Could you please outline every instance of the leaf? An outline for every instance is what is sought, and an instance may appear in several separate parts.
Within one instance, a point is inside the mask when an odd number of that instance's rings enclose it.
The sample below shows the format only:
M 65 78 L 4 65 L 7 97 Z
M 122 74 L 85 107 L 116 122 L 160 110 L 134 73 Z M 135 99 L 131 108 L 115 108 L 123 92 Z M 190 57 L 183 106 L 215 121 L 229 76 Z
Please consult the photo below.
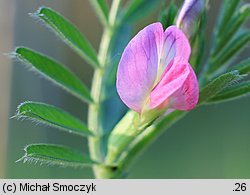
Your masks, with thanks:
M 212 65 L 210 71 L 209 69 L 209 73 L 211 73 L 215 71 L 221 67 L 221 66 L 227 62 L 243 49 L 244 49 L 245 46 L 247 46 L 250 40 L 250 31 L 246 31 L 240 34 L 236 37 L 214 57 L 212 58 L 211 63 Z
M 123 19 L 130 22 L 138 20 L 140 18 L 145 17 L 145 15 L 151 13 L 149 12 L 153 10 L 163 1 L 159 0 L 131 0 L 127 2 L 125 6 L 124 15 Z
M 47 144 L 33 144 L 25 147 L 25 155 L 20 159 L 16 162 L 22 161 L 24 162 L 37 163 L 51 165 L 55 165 L 65 167 L 80 167 L 91 166 L 97 164 L 97 163 L 90 159 L 90 157 L 80 152 L 64 146 Z
M 225 29 L 224 33 L 219 36 L 217 45 L 213 55 L 216 55 L 221 49 L 227 45 L 228 41 L 229 40 L 239 31 L 240 27 L 248 18 L 250 14 L 250 4 L 245 4 L 238 10 L 236 14 L 227 25 L 227 26 L 224 27 Z
M 18 106 L 18 108 L 16 116 L 18 118 L 25 118 L 33 120 L 37 122 L 63 130 L 67 132 L 83 136 L 89 136 L 93 135 L 88 129 L 84 123 L 70 114 L 61 109 L 54 106 L 42 103 L 34 102 L 25 102 Z
M 233 100 L 238 99 L 243 97 L 248 96 L 250 95 L 250 81 L 246 81 L 233 86 L 226 89 L 221 92 L 213 98 L 211 99 L 207 102 L 208 104 L 213 103 L 219 103 Z
M 125 113 L 127 110 L 127 108 L 121 100 L 117 93 L 116 86 L 116 79 L 117 67 L 122 53 L 125 47 L 131 38 L 132 31 L 132 27 L 126 23 L 123 23 L 123 25 L 119 27 L 118 31 L 117 32 L 113 38 L 113 42 L 111 52 L 112 60 L 106 64 L 108 64 L 108 65 L 105 71 L 104 77 L 103 96 L 103 100 L 104 100 L 102 104 L 104 113 L 102 114 L 103 128 L 108 132 L 114 128 L 115 124 L 117 124 L 121 118 Z
M 222 3 L 223 9 L 221 17 L 221 21 L 219 27 L 219 34 L 222 34 L 224 32 L 225 28 L 233 15 L 235 14 L 233 13 L 237 10 L 238 6 L 239 2 L 240 4 L 240 0 L 233 0 L 235 1 L 229 0 L 224 0 Z
M 196 25 L 197 27 L 194 26 L 195 30 L 196 29 L 191 37 L 191 44 L 192 52 L 190 60 L 191 64 L 193 68 L 197 74 L 199 73 L 202 66 L 202 63 L 206 52 L 205 41 L 206 32 L 207 14 L 207 7 L 200 16 L 198 25 Z
M 109 13 L 109 9 L 106 1 L 104 0 L 91 0 L 89 1 L 95 10 L 96 13 L 103 25 L 106 26 L 108 24 L 109 16 L 108 17 Z
M 236 70 L 234 71 L 228 72 L 221 75 L 213 80 L 204 87 L 200 92 L 199 104 L 205 103 L 208 100 L 214 97 L 223 90 L 234 83 L 242 79 L 242 76 L 238 73 L 240 72 Z
M 116 91 L 116 76 L 118 65 L 119 62 L 123 51 L 126 46 L 131 38 L 132 32 L 132 26 L 127 23 L 123 23 L 123 25 L 118 28 L 117 31 L 113 37 L 113 40 L 111 48 L 111 58 L 108 62 L 107 64 L 107 68 L 104 75 L 105 92 L 104 97 L 106 98 L 115 95 L 119 96 L 118 95 Z M 110 89 L 107 88 L 112 88 Z
M 158 19 L 159 17 L 158 21 L 162 23 L 164 29 L 165 29 L 170 26 L 174 24 L 175 18 L 177 14 L 178 10 L 177 6 L 176 5 L 173 0 L 171 1 L 169 6 L 167 6 L 167 10 L 165 6 L 163 6 L 159 16 Z
M 25 63 L 33 70 L 34 70 L 43 76 L 54 82 L 56 84 L 83 101 L 89 102 L 93 102 L 89 91 L 85 85 L 68 69 L 62 65 L 48 57 L 32 50 L 27 48 L 21 47 L 20 47 L 16 49 L 14 56 L 21 61 Z
M 66 19 L 58 13 L 51 9 L 46 7 L 41 7 L 38 11 L 31 15 L 36 18 L 40 19 L 42 21 L 49 27 L 68 45 L 75 51 L 84 59 L 94 67 L 98 67 L 99 65 L 96 52 L 88 41 L 73 24 Z
M 237 65 L 232 67 L 234 70 L 238 70 L 240 73 L 241 74 L 245 74 L 250 73 L 250 58 L 246 59 L 242 61 Z

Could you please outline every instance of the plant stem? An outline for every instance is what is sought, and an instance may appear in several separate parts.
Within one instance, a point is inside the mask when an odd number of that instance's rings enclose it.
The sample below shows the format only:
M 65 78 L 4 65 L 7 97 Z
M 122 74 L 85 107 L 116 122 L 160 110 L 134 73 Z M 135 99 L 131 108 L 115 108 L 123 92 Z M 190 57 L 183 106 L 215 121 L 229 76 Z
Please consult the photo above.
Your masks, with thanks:
M 119 174 L 123 174 L 123 172 L 127 170 L 131 165 L 132 163 L 145 149 L 147 147 L 157 138 L 175 123 L 185 116 L 188 112 L 176 111 L 175 111 L 160 119 L 148 128 L 138 136 L 136 137 L 134 141 L 130 143 L 126 150 L 121 154 L 119 159 L 116 161 L 117 165 L 121 171 L 120 172 Z
M 94 101 L 94 103 L 89 106 L 88 119 L 88 124 L 89 128 L 98 136 L 89 138 L 89 149 L 91 158 L 101 163 L 103 163 L 105 156 L 104 134 L 104 131 L 102 125 L 101 114 L 102 94 L 102 90 L 105 71 L 109 57 L 109 51 L 111 43 L 112 38 L 115 32 L 116 20 L 120 4 L 121 4 L 121 0 L 113 0 L 109 17 L 109 24 L 105 28 L 102 37 L 99 50 L 98 57 L 99 62 L 101 68 L 95 70 L 92 82 L 91 94 Z M 93 170 L 96 178 L 113 178 L 113 171 L 110 167 L 106 167 L 102 165 L 97 165 L 93 167 Z

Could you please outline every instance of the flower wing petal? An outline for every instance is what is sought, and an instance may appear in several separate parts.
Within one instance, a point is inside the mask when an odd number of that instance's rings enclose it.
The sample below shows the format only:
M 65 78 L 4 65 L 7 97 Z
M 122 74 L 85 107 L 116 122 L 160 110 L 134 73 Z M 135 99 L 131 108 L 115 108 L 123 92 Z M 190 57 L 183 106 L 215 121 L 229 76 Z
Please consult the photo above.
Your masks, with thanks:
M 140 112 L 147 97 L 150 93 L 156 78 L 159 58 L 158 56 L 160 55 L 163 41 L 163 36 L 164 34 L 162 25 L 159 23 L 155 23 L 146 27 L 137 34 L 129 43 L 125 49 L 122 55 L 120 62 L 118 66 L 117 77 L 117 82 L 116 84 L 118 93 L 123 102 L 130 108 L 136 111 L 136 112 Z
M 170 106 L 175 109 L 180 110 L 191 110 L 197 105 L 199 97 L 199 90 L 198 81 L 196 76 L 190 64 L 186 64 L 186 67 L 187 65 L 189 69 L 189 73 L 186 79 L 181 88 L 174 93 L 171 98 Z
M 196 105 L 198 101 L 199 92 L 198 83 L 196 76 L 194 72 L 188 62 L 182 61 L 179 59 L 174 59 L 169 65 L 165 71 L 161 80 L 156 86 L 153 90 L 150 95 L 150 106 L 153 110 L 153 108 L 167 108 L 165 107 L 181 110 L 189 110 L 193 109 Z

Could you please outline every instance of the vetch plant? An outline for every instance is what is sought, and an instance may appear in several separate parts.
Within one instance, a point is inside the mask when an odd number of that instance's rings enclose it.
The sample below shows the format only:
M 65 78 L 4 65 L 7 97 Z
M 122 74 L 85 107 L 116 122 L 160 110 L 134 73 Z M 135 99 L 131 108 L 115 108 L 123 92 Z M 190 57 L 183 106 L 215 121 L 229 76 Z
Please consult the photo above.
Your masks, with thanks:
M 30 68 L 89 105 L 87 124 L 83 121 L 57 107 L 43 103 L 28 101 L 19 105 L 15 118 L 29 119 L 55 128 L 87 138 L 89 142 L 89 155 L 65 146 L 42 144 L 36 144 L 28 145 L 25 149 L 25 154 L 19 161 L 32 161 L 56 165 L 78 167 L 88 166 L 92 167 L 96 178 L 120 178 L 125 177 L 130 165 L 137 155 L 163 132 L 197 106 L 219 103 L 232 100 L 246 96 L 250 94 L 250 82 L 246 76 L 250 71 L 250 59 L 245 59 L 238 63 L 234 62 L 237 55 L 249 44 L 250 32 L 244 25 L 250 14 L 249 4 L 242 1 L 234 1 L 224 0 L 221 6 L 220 16 L 214 29 L 211 47 L 208 47 L 206 32 L 206 22 L 209 2 L 204 0 L 186 0 L 179 12 L 178 7 L 174 1 L 164 7 L 159 15 L 159 21 L 148 25 L 141 30 L 131 39 L 131 30 L 133 24 L 160 4 L 164 0 L 129 0 L 123 5 L 121 0 L 113 0 L 110 8 L 105 0 L 90 0 L 103 26 L 103 32 L 98 54 L 91 44 L 75 26 L 61 15 L 50 8 L 42 7 L 31 16 L 40 20 L 53 31 L 61 39 L 95 69 L 90 91 L 79 78 L 65 66 L 53 59 L 45 55 L 25 47 L 19 47 L 11 54 Z M 105 113 L 111 113 L 114 108 L 122 117 L 114 118 L 110 124 L 105 124 Z M 122 107 L 123 103 L 129 108 L 125 116 Z M 119 62 L 112 57 L 122 52 Z M 119 99 L 123 100 L 114 106 L 109 103 Z

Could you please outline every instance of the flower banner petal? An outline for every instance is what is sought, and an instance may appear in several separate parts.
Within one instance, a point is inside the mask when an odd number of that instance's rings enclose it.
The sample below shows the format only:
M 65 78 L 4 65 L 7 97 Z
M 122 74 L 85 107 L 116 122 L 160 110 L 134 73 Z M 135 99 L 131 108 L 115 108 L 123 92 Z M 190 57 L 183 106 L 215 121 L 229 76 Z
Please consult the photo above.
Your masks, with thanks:
M 117 76 L 117 90 L 120 97 L 125 104 L 130 108 L 136 111 L 136 112 L 140 112 L 146 99 L 149 95 L 155 81 L 157 73 L 159 58 L 158 56 L 160 55 L 163 42 L 163 38 L 164 34 L 162 25 L 159 23 L 155 23 L 146 27 L 137 34 L 129 43 L 125 49 L 122 56 L 118 67 Z
M 188 40 L 183 32 L 176 27 L 174 26 L 169 26 L 164 33 L 164 39 L 162 51 L 160 59 L 161 59 L 159 65 L 159 70 L 158 75 L 161 75 L 164 71 L 165 69 L 170 63 L 174 58 L 181 58 L 184 60 L 188 61 L 191 53 L 191 49 Z

